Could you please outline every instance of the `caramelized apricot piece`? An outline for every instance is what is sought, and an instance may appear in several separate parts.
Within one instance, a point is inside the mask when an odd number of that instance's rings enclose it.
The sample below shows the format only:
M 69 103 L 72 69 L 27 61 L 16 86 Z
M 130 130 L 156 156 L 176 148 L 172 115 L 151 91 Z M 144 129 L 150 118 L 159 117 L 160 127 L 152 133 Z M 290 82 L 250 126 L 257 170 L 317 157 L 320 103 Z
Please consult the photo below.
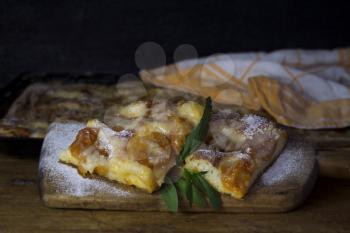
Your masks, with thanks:
M 174 116 L 169 119 L 172 121 L 172 129 L 170 135 L 171 145 L 176 154 L 179 154 L 182 148 L 185 141 L 186 137 L 190 132 L 192 127 L 191 128 L 191 124 L 182 118 Z
M 78 133 L 74 142 L 69 147 L 72 154 L 72 155 L 78 159 L 82 159 L 81 156 L 81 152 L 87 148 L 92 145 L 96 142 L 98 133 L 98 129 L 92 128 L 86 127 L 88 128 L 81 129 Z
M 135 160 L 149 167 L 153 167 L 167 162 L 170 158 L 171 152 L 171 147 L 169 139 L 164 135 L 158 132 L 152 132 L 147 135 L 136 135 L 130 139 L 127 145 L 127 152 L 130 157 Z

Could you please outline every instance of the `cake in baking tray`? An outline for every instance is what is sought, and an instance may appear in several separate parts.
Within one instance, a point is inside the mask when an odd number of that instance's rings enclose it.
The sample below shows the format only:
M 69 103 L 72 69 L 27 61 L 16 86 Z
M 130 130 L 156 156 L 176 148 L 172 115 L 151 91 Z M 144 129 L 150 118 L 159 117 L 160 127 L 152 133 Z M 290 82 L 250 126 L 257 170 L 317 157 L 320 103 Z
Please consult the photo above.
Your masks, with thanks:
M 17 99 L 13 102 L 6 115 L 0 121 L 0 136 L 11 137 L 21 137 L 44 138 L 50 123 L 55 122 L 85 122 L 90 119 L 98 119 L 103 120 L 104 112 L 114 105 L 132 102 L 150 93 L 161 92 L 151 88 L 147 88 L 139 81 L 127 81 L 112 85 L 93 84 L 83 83 L 69 83 L 55 82 L 54 81 L 42 83 L 34 83 L 28 86 Z

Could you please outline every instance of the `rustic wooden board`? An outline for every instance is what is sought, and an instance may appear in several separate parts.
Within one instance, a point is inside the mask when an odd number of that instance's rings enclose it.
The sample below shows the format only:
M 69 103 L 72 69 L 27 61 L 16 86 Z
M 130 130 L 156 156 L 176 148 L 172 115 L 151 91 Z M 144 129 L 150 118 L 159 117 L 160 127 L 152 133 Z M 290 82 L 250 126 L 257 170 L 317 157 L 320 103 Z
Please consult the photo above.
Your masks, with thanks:
M 173 214 L 165 212 L 117 211 L 45 208 L 39 195 L 37 186 L 38 160 L 38 155 L 17 156 L 13 154 L 6 154 L 0 151 L 0 169 L 3 173 L 0 177 L 0 233 L 11 233 L 45 233 L 49 232 L 60 233 L 95 233 L 99 232 L 110 233 L 114 232 L 125 233 L 153 233 L 157 232 L 178 233 L 201 233 L 205 232 L 212 233 L 218 233 L 237 232 L 244 233 L 259 232 L 263 233 L 274 232 L 290 232 L 307 233 L 311 232 L 334 233 L 350 233 L 350 181 L 346 180 L 322 178 L 318 179 L 315 187 L 308 198 L 300 208 L 286 214 L 254 213 L 247 214 L 213 213 L 203 213 L 199 214 L 183 213 Z
M 76 169 L 58 162 L 58 158 L 59 152 L 70 144 L 76 133 L 83 126 L 78 124 L 63 124 L 55 123 L 51 127 L 44 141 L 39 166 L 39 175 L 41 195 L 45 205 L 49 207 L 66 208 L 104 209 L 150 211 L 167 211 L 158 193 L 152 194 L 148 194 L 126 186 L 100 179 L 95 179 L 83 178 L 77 173 Z M 288 211 L 296 207 L 304 201 L 311 190 L 317 177 L 317 168 L 314 150 L 308 145 L 300 141 L 291 138 L 283 152 L 273 164 L 256 182 L 244 200 L 237 200 L 225 195 L 222 196 L 224 205 L 220 212 L 283 212 Z M 214 211 L 211 208 L 201 209 L 192 208 L 190 209 L 183 205 L 181 208 L 183 211 L 208 212 Z

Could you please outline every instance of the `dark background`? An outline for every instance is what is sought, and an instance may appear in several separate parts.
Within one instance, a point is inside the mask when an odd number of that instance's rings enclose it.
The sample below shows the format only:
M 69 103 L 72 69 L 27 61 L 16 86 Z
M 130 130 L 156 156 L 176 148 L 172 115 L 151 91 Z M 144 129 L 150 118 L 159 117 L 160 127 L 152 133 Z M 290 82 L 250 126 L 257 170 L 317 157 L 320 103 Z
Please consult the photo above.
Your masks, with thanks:
M 253 51 L 259 50 L 268 51 L 284 48 L 306 48 L 310 49 L 343 47 L 350 45 L 350 35 L 349 24 L 350 6 L 344 2 L 328 1 L 225 1 L 129 1 L 125 0 L 103 1 L 21 1 L 0 1 L 0 86 L 20 73 L 30 71 L 86 71 L 107 72 L 112 71 L 122 74 L 130 72 L 136 73 L 138 69 L 135 64 L 134 56 L 136 48 L 145 41 L 153 41 L 161 45 L 165 50 L 168 64 L 173 62 L 173 52 L 178 45 L 186 43 L 193 45 L 201 56 L 222 52 Z

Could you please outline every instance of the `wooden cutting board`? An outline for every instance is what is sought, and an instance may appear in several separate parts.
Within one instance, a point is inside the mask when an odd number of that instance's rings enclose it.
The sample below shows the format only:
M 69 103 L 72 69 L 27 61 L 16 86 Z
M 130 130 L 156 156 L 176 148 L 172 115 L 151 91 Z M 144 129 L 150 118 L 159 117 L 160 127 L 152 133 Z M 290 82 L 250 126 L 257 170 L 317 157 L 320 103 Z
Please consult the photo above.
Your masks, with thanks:
M 154 211 L 167 211 L 158 193 L 150 194 L 144 193 L 134 188 L 125 186 L 118 183 L 96 178 L 83 178 L 77 173 L 76 169 L 67 165 L 58 162 L 58 157 L 61 150 L 68 147 L 74 138 L 78 130 L 84 126 L 80 124 L 67 124 L 55 123 L 52 124 L 43 144 L 39 167 L 40 188 L 42 198 L 46 206 L 58 208 L 110 209 L 117 210 Z M 287 144 L 284 150 L 278 158 L 264 173 L 255 183 L 244 200 L 237 200 L 225 195 L 222 196 L 223 202 L 223 208 L 218 211 L 225 212 L 283 212 L 291 210 L 301 204 L 306 198 L 313 186 L 317 177 L 317 165 L 314 151 L 309 145 L 295 139 L 291 138 Z M 182 204 L 181 211 L 202 212 L 215 211 L 210 208 L 201 209 L 193 208 L 189 208 L 184 204 Z

